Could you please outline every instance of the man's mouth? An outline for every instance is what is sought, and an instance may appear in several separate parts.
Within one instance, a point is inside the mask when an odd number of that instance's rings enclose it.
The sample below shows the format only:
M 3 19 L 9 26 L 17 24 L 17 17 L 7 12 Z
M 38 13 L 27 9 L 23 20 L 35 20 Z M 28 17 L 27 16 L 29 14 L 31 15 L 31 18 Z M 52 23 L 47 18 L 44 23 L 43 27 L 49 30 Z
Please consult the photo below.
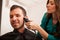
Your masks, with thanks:
M 17 25 L 19 23 L 17 22 L 12 22 L 13 25 Z

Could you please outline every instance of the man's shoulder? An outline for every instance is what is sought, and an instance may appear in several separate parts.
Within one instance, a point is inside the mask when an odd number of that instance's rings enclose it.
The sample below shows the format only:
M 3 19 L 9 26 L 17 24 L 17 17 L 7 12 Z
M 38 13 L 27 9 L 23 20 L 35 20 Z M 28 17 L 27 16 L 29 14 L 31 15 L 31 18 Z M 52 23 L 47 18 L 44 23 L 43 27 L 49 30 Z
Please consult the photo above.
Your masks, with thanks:
M 29 39 L 38 40 L 42 40 L 35 34 L 37 33 L 34 33 L 27 29 L 25 32 L 25 37 Z
M 6 40 L 10 38 L 12 33 L 14 32 L 9 32 L 5 34 L 0 36 L 0 40 Z
M 26 28 L 25 34 L 32 36 L 33 36 L 37 35 L 31 31 L 27 29 Z
M 9 32 L 7 33 L 6 33 L 0 36 L 0 37 L 4 37 L 8 36 L 14 32 Z

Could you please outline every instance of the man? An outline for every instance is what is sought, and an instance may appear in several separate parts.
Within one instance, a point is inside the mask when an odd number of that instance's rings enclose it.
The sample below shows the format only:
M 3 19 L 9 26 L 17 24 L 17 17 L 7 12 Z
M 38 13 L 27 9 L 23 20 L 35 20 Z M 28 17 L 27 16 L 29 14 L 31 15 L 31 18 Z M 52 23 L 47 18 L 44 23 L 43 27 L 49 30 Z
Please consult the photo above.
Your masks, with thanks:
M 0 40 L 40 40 L 36 35 L 24 27 L 24 17 L 26 17 L 26 12 L 24 8 L 20 6 L 16 5 L 13 5 L 10 9 L 10 22 L 12 26 L 14 29 L 14 31 L 12 32 L 10 32 L 4 35 L 0 36 Z

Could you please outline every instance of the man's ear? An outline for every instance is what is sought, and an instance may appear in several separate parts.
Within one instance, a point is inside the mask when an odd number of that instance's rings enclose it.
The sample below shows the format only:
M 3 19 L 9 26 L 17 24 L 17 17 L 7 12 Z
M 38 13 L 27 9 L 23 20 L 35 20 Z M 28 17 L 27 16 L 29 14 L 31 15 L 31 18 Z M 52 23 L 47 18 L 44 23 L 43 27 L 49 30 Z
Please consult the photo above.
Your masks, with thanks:
M 28 16 L 25 16 L 24 19 L 25 22 L 29 22 L 30 20 L 29 21 Z
M 24 19 L 25 22 L 31 22 L 33 21 L 29 19 L 28 16 L 25 16 Z

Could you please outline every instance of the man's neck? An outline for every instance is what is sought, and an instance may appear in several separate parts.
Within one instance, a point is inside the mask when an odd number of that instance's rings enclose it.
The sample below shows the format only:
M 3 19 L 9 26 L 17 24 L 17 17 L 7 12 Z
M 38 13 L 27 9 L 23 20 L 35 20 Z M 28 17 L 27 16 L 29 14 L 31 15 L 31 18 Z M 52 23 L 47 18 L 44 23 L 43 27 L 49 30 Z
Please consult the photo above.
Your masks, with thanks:
M 23 33 L 25 29 L 25 27 L 23 27 L 19 29 L 18 32 Z

